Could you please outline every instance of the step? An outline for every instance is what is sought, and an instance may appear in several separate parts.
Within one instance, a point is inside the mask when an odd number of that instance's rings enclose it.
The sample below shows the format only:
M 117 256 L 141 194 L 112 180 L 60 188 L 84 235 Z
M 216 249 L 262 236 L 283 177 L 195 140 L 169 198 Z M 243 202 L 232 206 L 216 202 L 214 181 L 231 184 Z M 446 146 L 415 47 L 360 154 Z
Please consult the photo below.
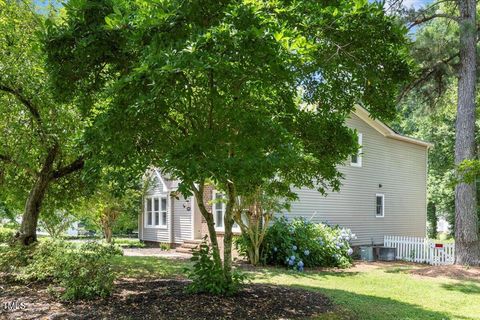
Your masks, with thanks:
M 196 244 L 198 245 L 202 243 L 204 241 L 200 239 L 195 239 L 193 240 L 184 240 L 183 243 L 186 244 Z
M 177 249 L 176 247 L 176 252 L 182 253 L 186 253 L 190 254 L 192 253 L 192 249 L 188 248 L 178 247 Z
M 183 248 L 190 249 L 194 249 L 198 248 L 200 244 L 192 243 L 184 243 L 180 246 Z

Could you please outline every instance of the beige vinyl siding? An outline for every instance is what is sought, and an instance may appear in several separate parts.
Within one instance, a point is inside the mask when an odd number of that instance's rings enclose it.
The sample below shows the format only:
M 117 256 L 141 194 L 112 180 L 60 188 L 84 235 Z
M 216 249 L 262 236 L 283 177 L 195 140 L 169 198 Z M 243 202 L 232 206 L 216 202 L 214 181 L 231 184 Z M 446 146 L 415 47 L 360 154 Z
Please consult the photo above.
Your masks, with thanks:
M 167 227 L 166 228 L 152 227 L 145 227 L 145 218 L 144 214 L 145 210 L 145 199 L 149 197 L 156 196 L 167 196 L 167 211 L 168 209 L 170 200 L 168 194 L 165 194 L 162 182 L 158 179 L 157 183 L 153 184 L 150 189 L 146 192 L 142 206 L 142 211 L 140 229 L 142 229 L 141 234 L 141 239 L 146 241 L 163 242 L 170 243 L 170 237 L 169 230 L 168 226 L 170 225 L 170 216 L 167 212 L 167 219 L 166 223 Z
M 299 200 L 293 204 L 291 210 L 287 215 L 291 217 L 302 216 L 316 222 L 328 221 L 326 222 L 350 228 L 358 237 L 356 244 L 383 243 L 383 235 L 396 235 L 425 237 L 426 231 L 426 175 L 427 151 L 425 147 L 406 142 L 393 139 L 384 136 L 353 114 L 347 123 L 350 127 L 355 128 L 362 134 L 363 150 L 361 167 L 350 166 L 350 161 L 339 169 L 344 175 L 343 184 L 339 193 L 330 193 L 325 198 L 315 190 L 304 189 L 298 190 Z M 384 194 L 385 208 L 385 217 L 375 217 L 375 206 L 376 194 Z
M 183 196 L 180 196 L 178 200 L 172 197 L 173 205 L 173 220 L 174 242 L 177 243 L 181 243 L 185 240 L 189 240 L 193 239 L 193 233 L 192 218 L 193 210 L 191 201 L 187 201 Z M 190 207 L 190 211 L 187 210 L 186 207 Z

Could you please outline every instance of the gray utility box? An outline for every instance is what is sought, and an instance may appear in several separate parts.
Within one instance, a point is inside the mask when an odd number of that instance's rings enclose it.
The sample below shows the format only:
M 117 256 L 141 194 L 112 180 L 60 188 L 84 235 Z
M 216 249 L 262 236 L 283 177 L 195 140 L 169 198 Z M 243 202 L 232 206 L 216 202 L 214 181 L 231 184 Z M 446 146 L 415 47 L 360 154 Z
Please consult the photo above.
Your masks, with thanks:
M 374 256 L 373 247 L 371 246 L 361 246 L 360 249 L 360 256 L 361 260 L 366 261 L 374 261 Z
M 392 247 L 380 247 L 378 251 L 378 260 L 385 261 L 394 261 L 396 258 L 396 248 Z

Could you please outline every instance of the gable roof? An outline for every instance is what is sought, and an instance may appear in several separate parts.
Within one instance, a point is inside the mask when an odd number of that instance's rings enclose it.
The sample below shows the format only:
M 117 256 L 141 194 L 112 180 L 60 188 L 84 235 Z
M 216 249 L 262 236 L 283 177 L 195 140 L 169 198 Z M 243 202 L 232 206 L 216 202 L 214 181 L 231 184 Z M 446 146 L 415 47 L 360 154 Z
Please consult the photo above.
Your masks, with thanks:
M 379 120 L 377 119 L 373 119 L 368 111 L 359 105 L 357 104 L 353 113 L 366 123 L 376 130 L 384 136 L 390 138 L 418 145 L 428 148 L 433 147 L 433 144 L 417 139 L 409 137 L 399 134 Z

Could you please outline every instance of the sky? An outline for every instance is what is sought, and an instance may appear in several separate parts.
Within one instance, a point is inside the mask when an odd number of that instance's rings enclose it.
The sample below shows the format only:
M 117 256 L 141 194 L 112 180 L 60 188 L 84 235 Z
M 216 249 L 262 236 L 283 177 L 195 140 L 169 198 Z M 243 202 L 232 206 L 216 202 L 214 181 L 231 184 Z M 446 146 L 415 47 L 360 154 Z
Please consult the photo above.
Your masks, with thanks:
M 416 9 L 418 9 L 432 2 L 432 0 L 403 0 L 403 2 L 404 6 L 408 8 L 413 7 Z

